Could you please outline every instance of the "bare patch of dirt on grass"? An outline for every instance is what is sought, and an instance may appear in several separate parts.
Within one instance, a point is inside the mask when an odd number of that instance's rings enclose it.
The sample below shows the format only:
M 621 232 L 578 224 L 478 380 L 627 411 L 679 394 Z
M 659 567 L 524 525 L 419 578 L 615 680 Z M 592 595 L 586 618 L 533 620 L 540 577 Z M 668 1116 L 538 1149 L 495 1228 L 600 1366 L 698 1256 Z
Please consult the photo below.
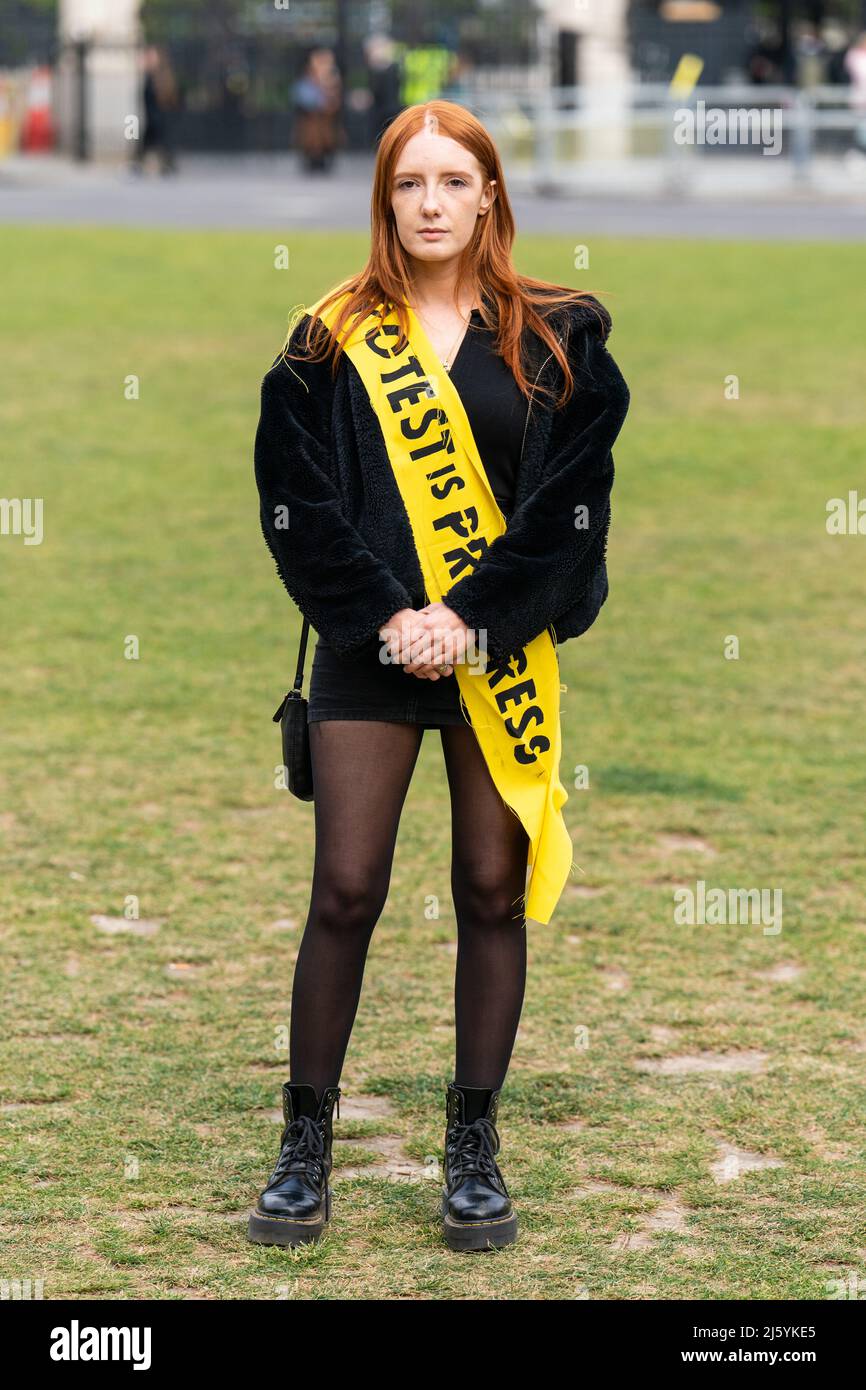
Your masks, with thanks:
M 617 1250 L 644 1250 L 651 1247 L 656 1236 L 669 1232 L 677 1234 L 688 1234 L 688 1228 L 686 1219 L 688 1210 L 677 1196 L 668 1196 L 653 1210 L 639 1217 L 640 1225 L 639 1230 L 623 1232 L 613 1243 L 613 1248 Z
M 657 847 L 659 851 L 668 854 L 684 851 L 714 857 L 718 856 L 718 851 L 704 838 L 692 833 L 667 832 L 658 836 Z
M 781 962 L 768 969 L 756 972 L 757 977 L 773 983 L 785 983 L 797 980 L 803 974 L 803 968 L 795 962 Z
M 643 1072 L 660 1075 L 676 1075 L 710 1073 L 756 1073 L 764 1071 L 770 1055 L 753 1049 L 726 1053 L 711 1053 L 687 1054 L 657 1059 L 638 1059 L 635 1063 L 636 1068 Z
M 107 935 L 126 934 L 148 937 L 156 934 L 165 919 L 128 919 L 121 917 L 114 917 L 101 914 L 91 914 L 90 921 L 100 931 Z

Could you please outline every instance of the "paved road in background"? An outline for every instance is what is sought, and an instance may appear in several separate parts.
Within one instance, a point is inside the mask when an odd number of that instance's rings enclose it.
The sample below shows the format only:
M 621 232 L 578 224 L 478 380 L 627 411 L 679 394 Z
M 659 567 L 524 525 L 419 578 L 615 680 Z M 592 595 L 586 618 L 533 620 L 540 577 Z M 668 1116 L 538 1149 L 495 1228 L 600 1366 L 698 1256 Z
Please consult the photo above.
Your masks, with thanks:
M 187 158 L 176 176 L 146 175 L 137 179 L 122 168 L 79 166 L 54 158 L 17 158 L 0 163 L 0 222 L 224 229 L 368 229 L 372 160 L 364 155 L 342 157 L 330 175 L 302 174 L 294 157 Z M 817 197 L 804 192 L 768 197 L 749 189 L 720 186 L 714 196 L 696 199 L 646 189 L 631 197 L 621 190 L 543 197 L 517 175 L 509 175 L 509 191 L 519 229 L 580 237 L 590 234 L 771 239 L 858 240 L 866 238 L 866 189 L 854 189 L 850 195 Z

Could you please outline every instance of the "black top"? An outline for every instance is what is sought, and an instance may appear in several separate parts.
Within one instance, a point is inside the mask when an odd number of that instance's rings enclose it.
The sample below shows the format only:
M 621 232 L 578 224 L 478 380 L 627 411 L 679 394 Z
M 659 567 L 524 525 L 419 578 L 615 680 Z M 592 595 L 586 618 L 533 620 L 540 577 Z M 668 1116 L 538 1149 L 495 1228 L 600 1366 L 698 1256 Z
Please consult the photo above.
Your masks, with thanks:
M 470 322 L 451 368 L 450 376 L 464 406 L 491 488 L 502 511 L 507 517 L 513 509 L 515 492 L 528 406 L 527 398 L 520 391 L 504 359 L 495 352 L 495 333 L 484 326 L 479 309 L 473 309 Z

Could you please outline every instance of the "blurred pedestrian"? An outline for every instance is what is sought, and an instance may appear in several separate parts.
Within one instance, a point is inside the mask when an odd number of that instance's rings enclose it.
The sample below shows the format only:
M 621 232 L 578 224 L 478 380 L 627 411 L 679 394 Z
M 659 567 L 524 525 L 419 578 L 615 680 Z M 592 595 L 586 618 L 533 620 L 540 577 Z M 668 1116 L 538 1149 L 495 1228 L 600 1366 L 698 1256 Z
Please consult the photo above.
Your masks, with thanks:
M 851 91 L 850 96 L 851 106 L 860 116 L 855 129 L 855 139 L 860 148 L 866 148 L 866 30 L 858 36 L 845 55 L 844 66 L 850 80 Z
M 316 48 L 309 55 L 300 78 L 295 83 L 293 97 L 296 110 L 296 141 L 307 171 L 325 171 L 330 167 L 339 142 L 339 113 L 341 104 L 342 82 L 332 51 L 327 48 Z
M 808 88 L 822 85 L 826 79 L 827 65 L 829 54 L 828 48 L 816 25 L 804 24 L 798 28 L 795 43 L 795 52 L 797 76 L 797 85 L 801 88 Z
M 373 34 L 365 41 L 364 52 L 368 68 L 368 81 L 371 100 L 370 115 L 372 126 L 372 145 L 376 146 L 387 128 L 403 108 L 400 94 L 402 75 L 395 42 L 389 36 L 382 34 Z
M 164 49 L 151 45 L 145 49 L 142 59 L 144 78 L 142 91 L 143 125 L 141 136 L 136 145 L 132 168 L 137 173 L 142 172 L 145 159 L 150 152 L 156 155 L 160 172 L 164 175 L 175 172 L 177 167 L 173 139 L 174 114 L 179 106 L 178 85 L 168 56 Z
M 827 85 L 846 85 L 850 84 L 850 78 L 845 66 L 845 57 L 849 44 L 848 34 L 842 26 L 833 22 L 825 24 L 822 31 L 827 47 L 827 56 L 826 81 Z
M 783 81 L 782 64 L 781 66 L 782 52 L 778 38 L 767 33 L 760 33 L 747 56 L 747 72 L 749 82 L 756 85 L 776 85 Z

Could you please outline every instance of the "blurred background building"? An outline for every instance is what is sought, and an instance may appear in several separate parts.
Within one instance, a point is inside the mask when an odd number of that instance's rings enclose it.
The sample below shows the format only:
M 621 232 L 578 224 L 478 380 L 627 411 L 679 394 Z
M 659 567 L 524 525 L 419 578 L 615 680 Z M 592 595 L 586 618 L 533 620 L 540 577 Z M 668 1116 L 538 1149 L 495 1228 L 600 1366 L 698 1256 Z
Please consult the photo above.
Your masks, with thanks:
M 138 155 L 152 148 L 168 172 L 177 152 L 283 152 L 300 148 L 310 168 L 327 168 L 336 151 L 370 151 L 387 122 L 404 105 L 440 95 L 464 102 L 490 122 L 515 158 L 533 160 L 544 180 L 556 182 L 569 163 L 664 155 L 668 142 L 666 89 L 684 53 L 699 57 L 701 91 L 762 89 L 762 101 L 785 107 L 801 163 L 817 150 L 841 153 L 866 141 L 862 33 L 866 28 L 866 0 L 472 0 L 444 0 L 424 8 L 408 0 L 5 0 L 0 15 L 0 154 L 55 148 L 78 160 L 130 158 L 131 139 L 138 140 Z M 130 136 L 130 116 L 144 123 L 145 135 Z

